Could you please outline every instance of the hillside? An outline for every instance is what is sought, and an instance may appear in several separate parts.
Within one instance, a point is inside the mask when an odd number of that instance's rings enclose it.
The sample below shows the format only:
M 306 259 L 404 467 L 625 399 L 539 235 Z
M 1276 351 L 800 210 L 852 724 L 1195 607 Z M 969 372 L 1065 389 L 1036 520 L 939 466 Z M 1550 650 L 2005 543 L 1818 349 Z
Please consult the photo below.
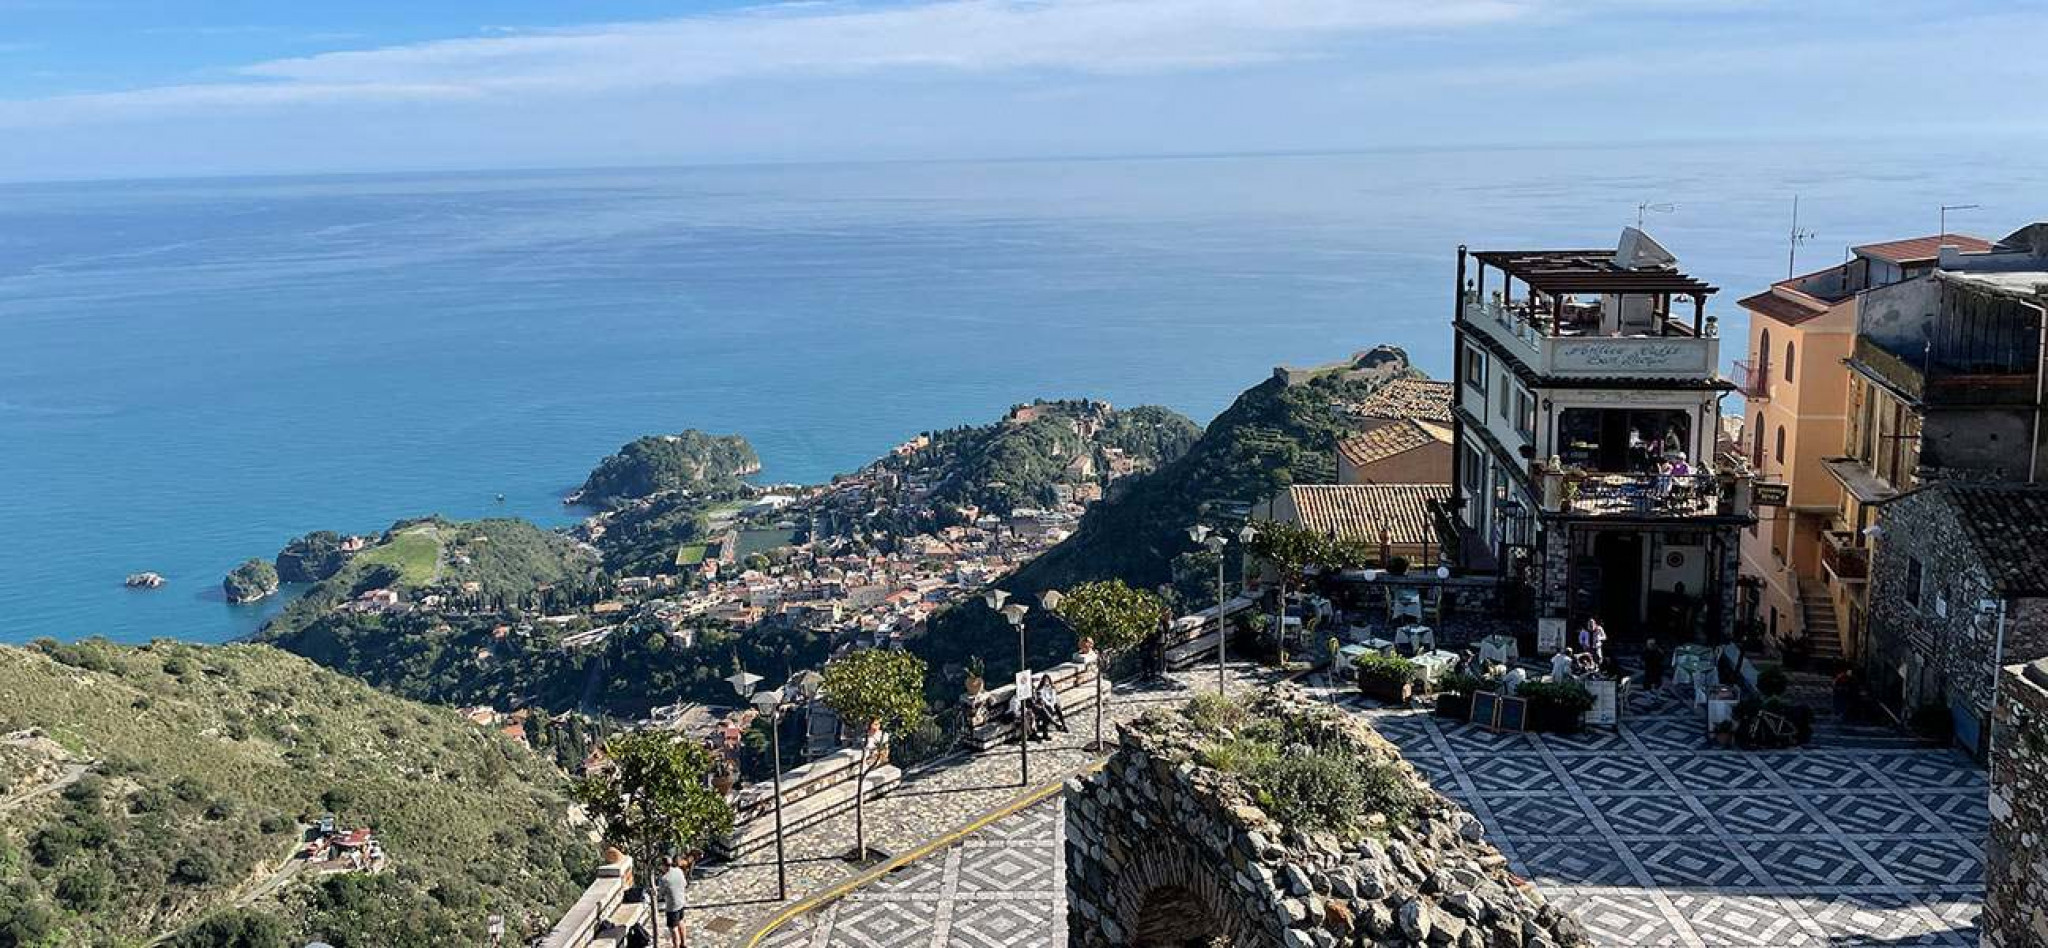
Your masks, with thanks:
M 1139 588 L 1151 589 L 1175 583 L 1176 560 L 1193 549 L 1184 532 L 1191 523 L 1210 522 L 1265 498 L 1291 483 L 1326 483 L 1335 481 L 1335 446 L 1351 430 L 1332 404 L 1360 401 L 1384 382 L 1378 378 L 1353 378 L 1335 370 L 1294 386 L 1273 377 L 1245 391 L 1203 431 L 1192 447 L 1153 474 L 1138 479 L 1090 509 L 1073 535 L 1000 583 L 1013 593 L 1033 594 L 1047 588 L 1067 588 L 1089 580 L 1117 577 Z M 986 610 L 970 604 L 935 617 L 930 633 L 911 647 L 936 664 L 959 662 L 972 653 L 988 658 L 992 669 L 1012 650 L 999 644 L 1011 636 Z M 1361 358 L 1360 365 L 1377 369 L 1384 379 L 1416 374 L 1401 349 L 1381 346 Z M 1065 654 L 1074 647 L 1069 634 L 1049 624 L 1033 640 L 1036 654 L 1048 658 Z
M 0 814 L 0 945 L 133 945 L 217 915 L 213 925 L 256 934 L 235 944 L 283 948 L 321 938 L 340 948 L 483 944 L 486 916 L 552 915 L 574 899 L 596 858 L 583 832 L 569 827 L 559 772 L 519 745 L 450 712 L 402 700 L 273 648 L 250 645 L 206 647 L 160 641 L 141 648 L 90 642 L 0 648 L 0 735 L 36 729 L 49 738 L 15 737 L 0 756 L 0 786 L 41 787 Z M 344 826 L 370 826 L 390 854 L 391 868 L 383 874 L 335 876 L 314 884 L 295 878 L 241 912 L 228 909 L 263 883 L 300 841 L 306 823 L 331 810 Z
M 388 587 L 411 595 L 437 591 L 450 598 L 467 599 L 483 604 L 530 599 L 539 587 L 583 582 L 597 566 L 597 557 L 569 538 L 514 518 L 464 521 L 430 517 L 398 522 L 373 545 L 352 557 L 327 579 L 316 584 L 265 625 L 257 637 L 264 642 L 288 638 L 333 615 L 334 607 L 366 591 Z
M 701 492 L 737 488 L 742 477 L 760 471 L 760 462 L 752 446 L 741 436 L 716 436 L 692 429 L 673 435 L 650 435 L 634 440 L 600 462 L 570 499 L 577 503 L 603 508 L 667 491 Z
M 1020 507 L 1055 506 L 1059 486 L 1105 485 L 1121 476 L 1150 471 L 1181 456 L 1199 437 L 1201 428 L 1183 415 L 1155 405 L 1120 410 L 1093 400 L 1041 400 L 1015 407 L 1003 421 L 926 433 L 920 450 L 883 459 L 875 466 L 915 474 L 933 486 L 932 498 L 942 504 L 971 505 L 1002 515 Z

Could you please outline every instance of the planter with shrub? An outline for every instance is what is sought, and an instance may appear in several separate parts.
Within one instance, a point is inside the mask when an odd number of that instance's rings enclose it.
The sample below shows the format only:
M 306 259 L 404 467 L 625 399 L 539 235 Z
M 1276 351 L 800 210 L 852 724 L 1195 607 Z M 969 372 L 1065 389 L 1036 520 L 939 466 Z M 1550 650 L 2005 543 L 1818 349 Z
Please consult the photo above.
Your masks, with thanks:
M 1435 703 L 1435 715 L 1442 717 L 1463 721 L 1471 719 L 1473 694 L 1482 691 L 1495 691 L 1498 683 L 1463 674 L 1448 674 L 1439 679 L 1436 686 Z
M 1595 705 L 1591 692 L 1582 684 L 1572 680 L 1560 683 L 1536 680 L 1523 683 L 1516 692 L 1516 696 L 1527 700 L 1527 730 L 1554 733 L 1573 733 L 1581 728 L 1585 714 Z
M 1354 673 L 1362 694 L 1385 703 L 1404 703 L 1413 695 L 1414 685 L 1418 678 L 1418 667 L 1411 661 L 1403 657 L 1373 654 L 1362 656 L 1354 662 Z

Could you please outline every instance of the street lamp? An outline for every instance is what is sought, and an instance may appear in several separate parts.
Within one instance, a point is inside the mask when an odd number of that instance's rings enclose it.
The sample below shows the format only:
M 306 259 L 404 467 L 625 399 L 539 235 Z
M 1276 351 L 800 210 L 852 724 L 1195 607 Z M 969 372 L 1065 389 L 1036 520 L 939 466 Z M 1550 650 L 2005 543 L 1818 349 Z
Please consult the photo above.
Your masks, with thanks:
M 1094 702 L 1095 736 L 1092 743 L 1085 748 L 1098 753 L 1106 750 L 1107 746 L 1103 736 L 1104 724 L 1103 719 L 1106 700 L 1104 680 L 1108 671 L 1099 649 L 1091 645 L 1090 650 L 1082 654 L 1086 662 L 1093 666 L 1094 678 Z M 1050 589 L 1040 594 L 1040 600 L 1046 610 L 1056 615 L 1059 604 L 1063 601 L 1064 595 L 1056 589 Z
M 1017 631 L 1019 667 L 1013 686 L 1013 698 L 1016 702 L 1020 758 L 1020 777 L 1022 786 L 1029 786 L 1030 780 L 1028 749 L 1031 731 L 1030 697 L 1030 672 L 1026 650 L 1024 618 L 1030 608 L 1020 603 L 1011 603 L 1001 607 L 1001 613 Z
M 1216 597 L 1218 696 L 1225 694 L 1227 684 L 1226 658 L 1227 632 L 1225 622 L 1225 574 L 1223 552 L 1227 543 L 1227 536 L 1205 525 L 1196 524 L 1187 528 L 1188 536 L 1196 543 L 1204 546 L 1217 556 Z M 1237 535 L 1243 549 L 1248 550 L 1250 542 L 1257 536 L 1256 531 L 1248 522 Z
M 771 737 L 771 748 L 773 779 L 773 803 L 774 807 L 778 901 L 786 900 L 787 896 L 786 869 L 782 791 L 782 773 L 779 735 L 781 713 L 785 708 L 786 688 L 779 690 L 764 690 L 753 695 L 752 703 L 756 710 L 768 720 Z

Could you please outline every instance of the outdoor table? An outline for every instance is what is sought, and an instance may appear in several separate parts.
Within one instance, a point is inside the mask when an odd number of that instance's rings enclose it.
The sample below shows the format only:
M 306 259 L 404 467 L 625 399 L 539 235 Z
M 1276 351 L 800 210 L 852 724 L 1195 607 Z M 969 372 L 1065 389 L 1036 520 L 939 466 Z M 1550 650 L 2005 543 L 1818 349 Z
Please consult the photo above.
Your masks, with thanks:
M 1518 642 L 1513 636 L 1497 634 L 1488 636 L 1480 641 L 1478 655 L 1482 660 L 1507 664 L 1512 664 L 1520 659 Z
M 1422 679 L 1425 683 L 1435 684 L 1457 662 L 1459 657 L 1456 653 L 1445 651 L 1432 651 L 1416 657 L 1413 661 L 1418 668 Z
M 1733 721 L 1738 701 L 1733 688 L 1715 687 L 1704 701 L 1707 711 L 1706 730 L 1710 736 L 1722 721 Z
M 1717 681 L 1718 673 L 1712 649 L 1702 646 L 1687 645 L 1674 650 L 1671 664 L 1672 682 L 1677 685 L 1691 685 L 1703 677 L 1711 684 Z
M 1340 677 L 1348 676 L 1358 659 L 1375 651 L 1367 645 L 1346 645 L 1339 648 L 1336 658 L 1334 672 Z
M 1397 629 L 1394 636 L 1395 647 L 1408 646 L 1418 653 L 1436 650 L 1436 642 L 1433 630 L 1429 626 L 1411 625 Z
M 1366 639 L 1363 645 L 1369 651 L 1382 655 L 1391 655 L 1395 646 L 1395 642 L 1375 637 Z

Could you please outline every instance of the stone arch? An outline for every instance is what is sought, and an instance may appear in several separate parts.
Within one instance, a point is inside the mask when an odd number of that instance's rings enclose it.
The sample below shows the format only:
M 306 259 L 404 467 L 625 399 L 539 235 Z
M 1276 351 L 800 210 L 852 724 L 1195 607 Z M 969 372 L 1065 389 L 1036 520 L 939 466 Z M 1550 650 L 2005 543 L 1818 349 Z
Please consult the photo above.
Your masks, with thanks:
M 1132 931 L 1134 945 L 1144 948 L 1216 948 L 1229 943 L 1221 937 L 1222 924 L 1210 907 L 1189 890 L 1176 886 L 1161 886 L 1150 891 L 1139 906 Z

